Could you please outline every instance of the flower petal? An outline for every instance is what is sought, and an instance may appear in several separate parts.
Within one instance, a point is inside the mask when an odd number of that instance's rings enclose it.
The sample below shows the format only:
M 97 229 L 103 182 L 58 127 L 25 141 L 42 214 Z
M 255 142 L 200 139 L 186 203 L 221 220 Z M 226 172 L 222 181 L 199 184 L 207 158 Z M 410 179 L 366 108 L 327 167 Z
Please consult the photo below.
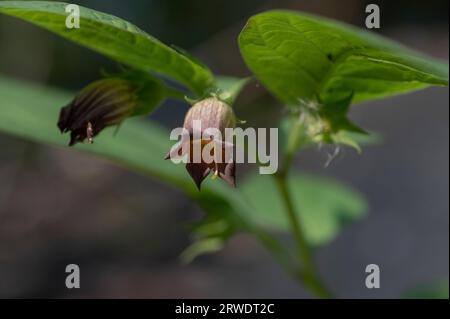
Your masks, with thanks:
M 235 187 L 236 187 L 235 172 L 236 174 L 236 166 L 234 162 L 233 161 L 231 162 L 218 164 L 219 173 L 219 177 L 226 181 L 230 186 Z
M 85 88 L 66 106 L 61 109 L 59 119 L 57 124 L 59 129 L 63 133 L 70 131 L 71 135 L 69 146 L 87 140 L 91 143 L 97 134 L 106 127 L 111 126 L 118 125 L 131 115 L 135 108 L 136 104 L 135 86 L 130 82 L 126 80 L 118 78 L 108 78 L 94 82 Z
M 198 189 L 200 190 L 201 186 L 201 184 L 206 177 L 207 177 L 211 170 L 207 163 L 186 163 L 186 168 L 188 172 L 194 181 Z

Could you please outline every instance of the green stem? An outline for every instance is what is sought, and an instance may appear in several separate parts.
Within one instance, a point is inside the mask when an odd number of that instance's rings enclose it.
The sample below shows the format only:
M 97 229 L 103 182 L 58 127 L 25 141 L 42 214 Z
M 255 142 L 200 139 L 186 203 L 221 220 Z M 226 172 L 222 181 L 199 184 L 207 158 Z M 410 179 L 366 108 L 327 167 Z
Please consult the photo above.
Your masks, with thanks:
M 292 229 L 292 233 L 297 245 L 297 253 L 303 267 L 301 271 L 298 274 L 298 279 L 308 286 L 311 291 L 321 298 L 331 298 L 331 294 L 325 287 L 316 271 L 316 267 L 314 263 L 310 248 L 307 243 L 293 204 L 292 198 L 290 194 L 285 176 L 281 175 L 277 175 L 275 178 L 283 201 L 285 205 L 288 219 Z
M 173 87 L 166 86 L 166 97 L 169 98 L 176 99 L 174 100 L 186 101 L 185 99 L 186 95 L 185 93 L 177 89 L 171 88 Z
M 292 262 L 292 259 L 288 250 L 275 239 L 271 234 L 267 233 L 260 229 L 253 229 L 252 232 L 259 240 L 268 251 L 275 257 L 286 272 L 296 278 L 298 277 L 298 273 L 295 267 Z
M 316 270 L 316 268 L 310 248 L 307 242 L 292 200 L 287 181 L 287 177 L 296 151 L 300 148 L 301 140 L 301 130 L 302 123 L 296 122 L 291 129 L 287 149 L 283 163 L 278 174 L 274 175 L 280 194 L 285 206 L 288 219 L 292 230 L 292 234 L 296 242 L 297 248 L 297 255 L 303 267 L 298 273 L 297 279 L 309 287 L 308 288 L 320 298 L 331 298 L 332 294 L 326 289 L 319 276 Z

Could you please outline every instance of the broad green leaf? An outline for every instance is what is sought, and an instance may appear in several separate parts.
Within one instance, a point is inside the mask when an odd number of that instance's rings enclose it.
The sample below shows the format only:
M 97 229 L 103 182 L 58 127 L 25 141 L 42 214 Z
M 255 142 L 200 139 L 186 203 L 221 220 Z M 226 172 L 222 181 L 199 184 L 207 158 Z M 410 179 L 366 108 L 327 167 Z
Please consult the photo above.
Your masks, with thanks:
M 306 237 L 309 243 L 313 245 L 323 245 L 336 237 L 341 227 L 347 222 L 360 219 L 366 215 L 367 205 L 364 199 L 360 194 L 339 182 L 305 175 L 292 174 L 289 179 L 289 185 L 292 198 Z M 254 223 L 276 230 L 283 231 L 290 228 L 286 216 L 285 207 L 278 192 L 274 179 L 269 176 L 255 175 L 242 185 L 242 191 L 256 209 L 247 211 Z
M 314 100 L 318 99 L 322 102 L 331 102 L 354 93 L 353 103 L 381 98 L 392 95 L 424 88 L 433 85 L 444 86 L 448 85 L 448 65 L 419 54 L 369 31 L 364 31 L 339 22 L 315 16 L 292 11 L 270 11 L 250 17 L 239 38 L 240 50 L 248 66 L 260 81 L 278 98 L 290 105 L 298 105 L 301 100 Z
M 65 38 L 89 48 L 120 62 L 147 71 L 155 72 L 178 81 L 190 88 L 199 95 L 203 94 L 213 83 L 214 79 L 209 69 L 181 52 L 169 47 L 132 24 L 117 17 L 80 6 L 80 29 L 67 29 L 66 20 L 69 14 L 65 10 L 67 3 L 44 1 L 0 1 L 0 12 L 32 23 L 64 37 Z

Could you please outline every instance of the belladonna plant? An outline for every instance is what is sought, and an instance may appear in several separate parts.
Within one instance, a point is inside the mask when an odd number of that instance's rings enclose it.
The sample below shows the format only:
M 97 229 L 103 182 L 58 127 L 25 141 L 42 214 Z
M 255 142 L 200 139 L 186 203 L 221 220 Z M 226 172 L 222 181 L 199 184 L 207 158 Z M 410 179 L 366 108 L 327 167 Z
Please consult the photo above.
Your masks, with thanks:
M 71 132 L 70 144 L 83 151 L 98 154 L 138 172 L 175 186 L 186 193 L 205 213 L 204 219 L 193 227 L 194 242 L 182 254 L 182 261 L 189 262 L 199 255 L 220 250 L 232 236 L 238 233 L 246 233 L 256 238 L 292 277 L 317 297 L 331 297 L 337 295 L 328 289 L 318 273 L 312 251 L 333 241 L 342 227 L 341 220 L 354 221 L 366 216 L 367 204 L 361 194 L 338 182 L 298 173 L 291 166 L 298 152 L 308 147 L 325 144 L 349 146 L 358 149 L 372 140 L 367 133 L 349 120 L 347 114 L 352 104 L 370 101 L 429 87 L 448 85 L 448 65 L 408 49 L 374 33 L 320 17 L 292 11 L 267 11 L 251 17 L 239 35 L 238 44 L 243 58 L 252 75 L 244 79 L 216 75 L 204 64 L 184 51 L 166 45 L 130 23 L 120 18 L 81 7 L 80 29 L 66 29 L 66 4 L 48 1 L 0 1 L 0 12 L 35 24 L 125 65 L 121 72 L 94 82 L 76 95 L 35 87 L 0 78 L 0 130 L 37 142 L 55 145 L 67 145 L 67 137 L 58 133 L 55 123 L 59 114 L 58 128 L 63 132 Z M 220 130 L 235 125 L 234 107 L 236 98 L 247 83 L 258 81 L 279 101 L 286 111 L 281 122 L 271 124 L 279 127 L 281 164 L 277 174 L 264 176 L 252 173 L 240 178 L 238 189 L 204 179 L 210 173 L 234 185 L 235 163 L 187 163 L 188 174 L 183 167 L 163 159 L 172 146 L 168 132 L 151 121 L 130 119 L 148 115 L 167 98 L 192 101 L 183 126 L 190 132 L 184 155 L 190 155 L 192 145 L 198 143 L 202 146 L 222 141 L 193 139 L 192 120 L 199 119 Z M 289 233 L 293 246 L 280 239 L 282 233 Z M 115 134 L 107 131 L 107 127 L 120 125 L 120 130 Z M 182 147 L 167 157 L 183 155 Z M 95 143 L 87 146 L 77 142 L 92 142 L 95 136 Z M 32 103 L 25 99 L 33 95 Z

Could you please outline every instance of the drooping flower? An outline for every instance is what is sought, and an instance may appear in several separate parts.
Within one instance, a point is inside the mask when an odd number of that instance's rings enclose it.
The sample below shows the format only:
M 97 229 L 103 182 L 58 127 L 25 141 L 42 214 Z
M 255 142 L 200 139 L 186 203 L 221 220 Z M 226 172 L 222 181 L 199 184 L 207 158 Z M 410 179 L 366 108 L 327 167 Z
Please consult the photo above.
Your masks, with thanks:
M 137 87 L 130 82 L 126 80 L 118 78 L 107 78 L 95 82 L 89 85 L 85 88 L 66 106 L 61 109 L 57 126 L 63 134 L 70 131 L 71 136 L 69 146 L 73 146 L 77 143 L 86 141 L 93 144 L 93 139 L 100 131 L 109 126 L 118 125 L 133 113 L 137 104 L 137 98 L 136 93 Z
M 234 113 L 231 107 L 227 104 L 214 97 L 210 97 L 194 104 L 186 114 L 183 127 L 188 135 L 177 147 L 173 149 L 167 154 L 166 159 L 179 159 L 187 156 L 186 168 L 199 190 L 204 179 L 212 172 L 214 176 L 222 179 L 235 188 L 235 177 L 236 169 L 233 157 L 233 143 L 225 140 L 225 128 L 235 128 L 236 122 Z M 213 134 L 217 132 L 221 134 Z

